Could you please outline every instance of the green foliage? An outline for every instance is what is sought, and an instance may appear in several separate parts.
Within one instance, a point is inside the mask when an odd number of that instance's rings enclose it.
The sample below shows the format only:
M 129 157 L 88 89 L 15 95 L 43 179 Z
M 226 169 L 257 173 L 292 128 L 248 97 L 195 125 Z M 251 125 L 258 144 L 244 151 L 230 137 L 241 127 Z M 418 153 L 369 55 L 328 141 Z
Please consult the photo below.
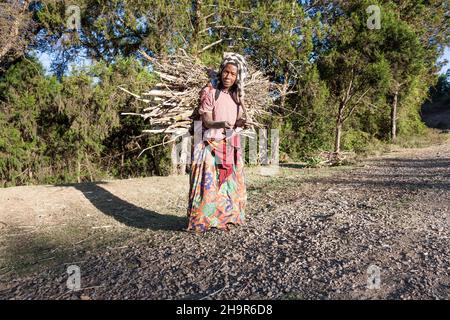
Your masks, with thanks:
M 114 64 L 98 63 L 89 68 L 77 70 L 71 75 L 63 78 L 60 83 L 54 76 L 44 76 L 41 65 L 32 59 L 27 59 L 18 63 L 9 69 L 0 82 L 1 94 L 1 119 L 0 152 L 2 156 L 0 171 L 2 185 L 6 186 L 31 182 L 54 183 L 94 180 L 107 176 L 125 177 L 154 174 L 163 175 L 168 173 L 169 158 L 167 148 L 156 148 L 136 158 L 142 148 L 160 141 L 161 137 L 150 137 L 140 134 L 146 125 L 141 119 L 120 116 L 119 113 L 128 110 L 135 111 L 139 107 L 136 100 L 118 90 L 117 86 L 126 84 L 138 90 L 143 90 L 156 79 L 137 60 L 130 58 L 118 58 Z
M 426 81 L 421 81 L 421 77 L 418 77 L 413 80 L 402 98 L 398 118 L 398 125 L 399 135 L 407 137 L 408 136 L 425 134 L 426 127 L 421 118 L 420 111 L 422 105 L 428 92 L 428 87 Z
M 328 92 L 324 83 L 320 80 L 319 75 L 316 69 L 312 68 L 301 83 L 298 85 L 299 93 L 291 97 L 288 102 L 293 110 L 289 116 L 277 120 L 281 125 L 280 142 L 280 147 L 281 151 L 286 152 L 293 160 L 303 160 L 310 157 L 319 150 L 326 150 L 330 149 L 332 145 L 334 123 L 329 119 L 333 117 L 332 110 L 328 104 Z M 273 123 L 271 127 L 277 127 Z
M 431 97 L 433 100 L 446 99 L 450 101 L 450 69 L 448 69 L 446 74 L 442 74 L 439 76 L 435 86 L 431 87 L 430 92 Z
M 343 139 L 343 150 L 353 151 L 359 154 L 368 152 L 373 146 L 373 144 L 377 144 L 378 139 L 376 139 L 368 133 L 364 131 L 352 129 L 350 129 L 344 132 Z

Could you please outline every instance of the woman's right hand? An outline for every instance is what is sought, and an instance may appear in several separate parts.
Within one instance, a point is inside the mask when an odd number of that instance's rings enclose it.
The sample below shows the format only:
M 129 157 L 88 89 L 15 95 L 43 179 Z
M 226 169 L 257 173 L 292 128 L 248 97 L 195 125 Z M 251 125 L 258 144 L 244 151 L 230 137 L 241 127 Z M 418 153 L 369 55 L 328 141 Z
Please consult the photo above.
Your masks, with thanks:
M 233 129 L 233 125 L 232 125 L 227 121 L 221 121 L 221 128 L 228 129 Z

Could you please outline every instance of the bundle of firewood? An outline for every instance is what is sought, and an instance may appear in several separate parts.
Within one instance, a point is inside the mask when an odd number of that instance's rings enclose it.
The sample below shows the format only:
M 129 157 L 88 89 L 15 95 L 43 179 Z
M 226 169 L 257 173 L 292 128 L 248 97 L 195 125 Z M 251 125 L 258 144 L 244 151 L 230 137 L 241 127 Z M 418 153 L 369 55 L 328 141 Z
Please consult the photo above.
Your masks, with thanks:
M 179 136 L 187 133 L 191 124 L 195 110 L 199 105 L 199 93 L 209 82 L 214 83 L 217 79 L 217 72 L 201 64 L 182 49 L 176 53 L 167 57 L 155 58 L 149 56 L 141 50 L 141 54 L 152 63 L 153 71 L 159 78 L 159 82 L 148 91 L 140 94 L 134 93 L 123 86 L 119 88 L 147 104 L 142 113 L 121 113 L 125 115 L 138 115 L 150 121 L 150 129 L 143 131 L 150 133 L 170 133 Z M 271 97 L 271 91 L 275 90 L 268 79 L 259 71 L 249 64 L 249 75 L 245 82 L 245 91 L 244 104 L 247 122 L 251 126 L 261 126 L 259 121 L 263 115 L 268 114 L 273 101 Z

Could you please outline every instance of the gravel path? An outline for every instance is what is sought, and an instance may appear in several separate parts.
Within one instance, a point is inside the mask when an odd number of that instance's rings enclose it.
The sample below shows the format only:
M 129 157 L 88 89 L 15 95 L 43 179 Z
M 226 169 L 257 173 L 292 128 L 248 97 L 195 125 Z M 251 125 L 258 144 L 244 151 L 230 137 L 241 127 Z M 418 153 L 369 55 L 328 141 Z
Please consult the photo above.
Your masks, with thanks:
M 299 179 L 294 176 L 273 178 L 256 186 L 249 186 L 249 209 L 247 213 L 247 225 L 227 232 L 212 232 L 205 235 L 196 235 L 177 230 L 147 230 L 123 242 L 119 246 L 84 252 L 81 256 L 82 262 L 73 260 L 14 278 L 0 278 L 0 298 L 9 299 L 253 299 L 450 299 L 450 140 L 443 144 L 422 149 L 408 149 L 363 161 L 359 166 L 330 175 Z M 68 292 L 66 268 L 70 263 L 81 267 L 81 291 Z M 374 280 L 368 288 L 368 278 Z M 375 277 L 377 269 L 380 277 Z

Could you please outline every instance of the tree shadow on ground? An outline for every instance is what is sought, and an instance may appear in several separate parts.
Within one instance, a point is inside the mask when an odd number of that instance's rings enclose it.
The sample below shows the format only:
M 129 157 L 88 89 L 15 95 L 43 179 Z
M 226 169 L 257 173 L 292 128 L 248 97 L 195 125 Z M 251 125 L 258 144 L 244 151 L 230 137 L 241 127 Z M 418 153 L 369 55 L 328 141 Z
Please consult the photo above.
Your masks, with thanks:
M 384 163 L 379 163 L 379 159 L 371 160 L 367 161 L 367 163 L 372 163 L 378 167 L 393 167 L 397 168 L 401 167 L 410 168 L 435 169 L 444 168 L 448 168 L 450 172 L 450 158 L 445 158 L 441 158 L 425 159 L 415 159 L 395 158 L 391 158 L 383 159 Z
M 388 188 L 402 190 L 420 190 L 433 189 L 450 190 L 450 158 L 430 159 L 414 159 L 392 158 L 383 160 L 383 162 L 376 160 L 371 161 L 374 166 L 371 173 L 360 173 L 356 171 L 351 175 L 339 177 L 311 178 L 310 181 L 327 184 L 344 185 L 354 187 L 363 186 L 369 189 L 374 188 Z M 386 167 L 392 168 L 390 172 L 385 171 Z M 407 169 L 398 170 L 403 167 Z
M 283 167 L 296 169 L 300 169 L 307 168 L 307 166 L 306 164 L 298 163 L 280 163 L 279 166 L 283 168 Z

